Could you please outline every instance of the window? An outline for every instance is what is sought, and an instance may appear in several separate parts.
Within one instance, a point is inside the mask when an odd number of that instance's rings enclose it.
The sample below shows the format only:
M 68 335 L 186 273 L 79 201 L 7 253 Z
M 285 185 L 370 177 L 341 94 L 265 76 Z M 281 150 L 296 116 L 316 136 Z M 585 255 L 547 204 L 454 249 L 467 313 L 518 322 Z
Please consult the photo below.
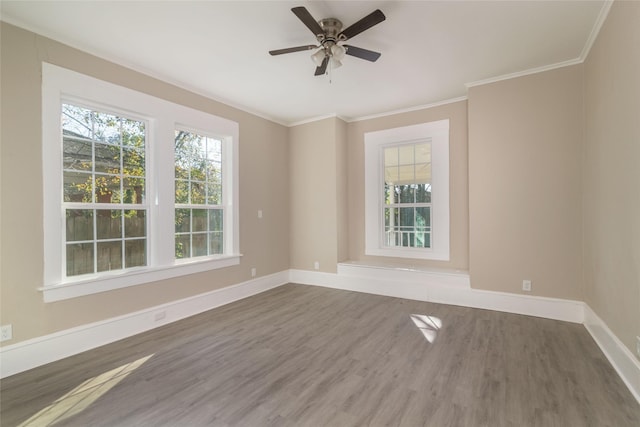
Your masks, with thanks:
M 443 260 L 449 260 L 449 120 L 442 121 L 366 133 L 365 142 L 365 251 L 367 255 Z
M 234 122 L 48 64 L 43 63 L 42 99 L 43 103 L 44 273 L 44 301 L 53 301 L 239 264 L 238 187 L 238 124 Z
M 384 193 L 384 217 L 385 221 L 384 230 L 385 236 L 383 242 L 383 247 L 406 247 L 431 248 L 431 166 L 430 143 L 426 142 L 414 143 L 387 146 L 383 147 Z
M 175 255 L 177 259 L 210 255 L 223 253 L 224 243 L 223 232 L 224 207 L 222 203 L 222 140 L 200 135 L 186 130 L 175 130 L 175 200 L 176 204 L 175 215 Z
M 146 228 L 147 206 L 145 202 L 146 172 L 145 161 L 146 123 L 141 121 L 71 104 L 62 103 L 63 177 L 63 207 L 65 214 L 65 241 L 66 273 L 67 277 L 146 265 Z

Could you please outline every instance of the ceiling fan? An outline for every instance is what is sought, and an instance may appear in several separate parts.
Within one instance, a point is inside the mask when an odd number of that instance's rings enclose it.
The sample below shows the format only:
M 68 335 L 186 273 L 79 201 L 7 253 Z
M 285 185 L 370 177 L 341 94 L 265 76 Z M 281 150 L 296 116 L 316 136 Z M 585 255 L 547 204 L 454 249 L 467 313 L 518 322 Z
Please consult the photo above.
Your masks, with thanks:
M 386 19 L 385 15 L 378 9 L 343 30 L 341 21 L 335 18 L 329 18 L 316 21 L 305 7 L 293 7 L 292 11 L 312 32 L 320 45 L 307 45 L 268 51 L 272 55 L 278 55 L 308 50 L 319 49 L 311 57 L 317 66 L 314 76 L 324 75 L 329 64 L 333 68 L 338 68 L 345 54 L 373 62 L 374 62 L 382 55 L 377 52 L 345 44 L 339 44 L 378 24 Z

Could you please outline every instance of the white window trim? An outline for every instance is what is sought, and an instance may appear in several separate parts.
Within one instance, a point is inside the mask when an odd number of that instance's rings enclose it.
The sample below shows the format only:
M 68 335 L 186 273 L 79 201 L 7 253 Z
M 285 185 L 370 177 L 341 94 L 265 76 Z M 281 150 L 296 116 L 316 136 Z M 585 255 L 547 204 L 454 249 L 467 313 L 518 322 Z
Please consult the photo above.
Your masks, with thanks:
M 45 302 L 61 300 L 239 264 L 241 255 L 239 245 L 239 188 L 238 154 L 239 128 L 238 123 L 97 79 L 47 63 L 42 63 L 43 200 L 44 228 L 44 275 L 42 288 Z M 146 198 L 148 207 L 147 266 L 70 278 L 63 277 L 64 223 L 61 192 L 62 172 L 61 151 L 62 144 L 60 115 L 62 101 L 75 99 L 84 103 L 130 114 L 134 117 L 144 118 L 148 124 L 147 135 L 147 181 Z M 225 244 L 229 244 L 225 254 L 176 261 L 174 255 L 174 141 L 176 128 L 185 126 L 217 135 L 223 140 L 224 148 L 230 155 L 224 165 L 223 191 L 227 196 L 223 201 L 227 213 L 224 218 L 231 226 L 229 234 L 225 224 Z
M 364 137 L 365 155 L 365 255 L 449 261 L 450 257 L 449 179 L 449 119 L 438 121 L 366 133 Z M 384 180 L 382 152 L 384 146 L 418 142 L 428 140 L 431 144 L 432 166 L 432 248 L 424 248 L 384 247 L 384 229 L 383 198 Z

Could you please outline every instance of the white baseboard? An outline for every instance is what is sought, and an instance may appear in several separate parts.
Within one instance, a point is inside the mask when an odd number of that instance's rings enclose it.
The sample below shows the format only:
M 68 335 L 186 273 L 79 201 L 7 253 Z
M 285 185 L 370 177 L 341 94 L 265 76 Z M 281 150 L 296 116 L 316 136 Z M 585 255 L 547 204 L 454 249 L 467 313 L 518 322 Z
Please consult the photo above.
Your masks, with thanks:
M 163 325 L 257 294 L 288 283 L 288 270 L 284 271 L 220 289 L 109 319 L 58 332 L 0 348 L 0 379 L 5 377 L 113 342 Z M 156 321 L 156 315 L 164 311 L 164 317 Z
M 428 271 L 373 267 L 348 264 L 339 264 L 337 274 L 300 270 L 290 270 L 290 281 L 294 283 L 306 284 L 409 299 L 478 308 L 540 317 L 577 323 L 582 323 L 584 319 L 583 302 L 570 300 L 507 293 L 472 289 L 469 284 L 469 277 L 467 273 L 435 270 L 432 272 Z
M 616 337 L 608 327 L 585 302 L 584 306 L 585 316 L 584 324 L 602 351 L 636 399 L 640 404 L 640 362 L 624 344 Z

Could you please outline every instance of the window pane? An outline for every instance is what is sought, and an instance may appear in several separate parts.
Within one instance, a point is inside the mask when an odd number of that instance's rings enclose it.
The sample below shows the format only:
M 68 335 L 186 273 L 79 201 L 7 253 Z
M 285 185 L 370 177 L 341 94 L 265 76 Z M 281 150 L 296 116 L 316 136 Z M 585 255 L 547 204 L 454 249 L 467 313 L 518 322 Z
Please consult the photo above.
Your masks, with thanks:
M 222 141 L 215 139 L 211 138 L 207 138 L 207 158 L 216 162 L 220 163 L 222 156 Z
M 125 238 L 140 237 L 144 237 L 146 234 L 146 210 L 126 210 L 124 219 L 125 231 Z
M 98 172 L 112 174 L 121 174 L 120 165 L 120 147 L 106 144 L 96 143 L 95 146 L 95 171 Z
M 113 115 L 107 113 L 92 111 L 93 128 L 94 130 L 93 137 L 96 141 L 100 141 L 116 145 L 121 145 L 120 132 L 121 132 L 120 119 Z
M 416 227 L 427 229 L 431 227 L 431 219 L 430 215 L 431 209 L 430 207 L 416 207 L 415 219 Z
M 95 175 L 95 183 L 96 203 L 119 203 L 121 199 L 120 194 L 120 176 L 99 175 Z
M 396 147 L 386 147 L 388 148 L 384 148 L 384 162 L 385 166 L 397 166 L 398 164 L 398 148 Z
M 131 148 L 137 148 L 140 152 L 144 152 L 145 146 L 145 127 L 144 123 L 139 121 L 127 119 L 122 119 L 122 142 L 123 146 Z
M 220 254 L 224 253 L 223 240 L 223 236 L 222 232 L 214 232 L 209 234 L 209 238 L 210 254 Z
M 192 257 L 203 256 L 208 255 L 207 244 L 207 233 L 202 233 L 200 234 L 192 234 Z
M 220 209 L 216 209 L 212 210 L 209 210 L 209 231 L 216 231 L 223 232 L 223 211 Z
M 145 158 L 144 151 L 134 149 L 130 148 L 123 148 L 123 174 L 131 176 L 145 176 Z
M 221 184 L 221 167 L 220 163 L 216 162 L 208 161 L 207 163 L 206 178 L 208 182 L 212 183 Z
M 62 120 L 63 136 L 73 138 L 79 137 L 87 139 L 92 139 L 91 111 L 85 108 L 80 107 L 68 104 L 62 104 Z
M 74 210 L 66 209 L 66 242 L 75 241 L 93 240 L 93 210 Z
M 415 168 L 413 164 L 409 165 L 399 166 L 399 175 L 397 183 L 402 184 L 411 184 L 415 183 Z
M 399 186 L 400 191 L 399 196 L 399 203 L 414 203 L 415 199 L 414 200 L 415 194 L 415 187 L 414 189 L 412 185 L 401 185 L 403 186 Z
M 69 244 L 66 248 L 66 259 L 67 263 L 66 274 L 68 276 L 73 276 L 92 273 L 94 272 L 94 247 L 93 243 L 82 243 L 78 244 Z
M 122 241 L 118 241 L 114 242 L 97 242 L 97 272 L 116 270 L 122 269 Z
M 192 209 L 192 232 L 198 232 L 207 231 L 207 210 L 203 209 Z M 195 252 L 195 247 L 194 250 Z
M 192 204 L 205 204 L 205 186 L 203 182 L 193 182 L 192 180 L 191 185 L 190 197 L 191 195 L 190 202 Z
M 222 201 L 222 190 L 220 185 L 216 184 L 207 183 L 207 204 L 212 205 L 220 205 Z
M 189 173 L 188 169 L 183 168 L 182 166 L 177 163 L 176 162 L 175 169 L 175 178 L 178 179 L 188 179 L 189 177 Z
M 187 204 L 189 201 L 189 185 L 188 181 L 176 180 L 175 183 L 175 204 Z
M 93 191 L 92 184 L 92 176 L 90 173 L 74 172 L 69 172 L 65 171 L 63 174 L 64 185 L 63 186 L 63 198 L 64 202 L 72 202 L 91 203 L 93 200 L 92 195 Z
M 399 180 L 399 167 L 397 166 L 388 166 L 384 168 L 385 174 L 385 183 L 391 183 L 389 184 L 397 183 Z
M 91 171 L 93 162 L 92 157 L 92 148 L 93 144 L 91 140 L 69 135 L 66 132 L 63 137 L 63 169 L 74 169 L 78 170 Z
M 190 232 L 191 230 L 190 226 L 191 222 L 190 216 L 191 210 L 189 209 L 175 209 L 175 229 L 176 233 Z
M 423 143 L 421 144 L 415 144 L 415 163 L 417 164 L 422 163 L 426 163 L 431 164 L 431 144 L 427 143 Z
M 429 184 L 418 184 L 416 190 L 416 203 L 431 203 L 431 185 Z
M 414 148 L 414 144 L 410 145 L 405 145 L 398 147 L 399 165 L 412 165 L 415 163 Z
M 399 230 L 402 235 L 401 241 L 401 245 L 407 247 L 412 247 L 414 240 L 414 235 L 415 215 L 414 208 L 399 208 Z
M 96 216 L 97 238 L 98 240 L 111 239 L 118 239 L 122 237 L 122 210 L 96 210 Z
M 144 204 L 145 188 L 145 179 L 141 178 L 124 178 L 124 188 L 123 186 L 124 194 L 123 203 Z
M 125 267 L 127 268 L 141 266 L 146 266 L 146 239 L 137 239 L 135 240 L 129 240 L 125 241 Z
M 175 257 L 179 259 L 184 258 L 188 258 L 191 256 L 190 245 L 190 234 L 184 235 L 175 235 Z
M 417 163 L 415 166 L 415 183 L 431 183 L 431 163 L 425 163 L 419 164 Z

